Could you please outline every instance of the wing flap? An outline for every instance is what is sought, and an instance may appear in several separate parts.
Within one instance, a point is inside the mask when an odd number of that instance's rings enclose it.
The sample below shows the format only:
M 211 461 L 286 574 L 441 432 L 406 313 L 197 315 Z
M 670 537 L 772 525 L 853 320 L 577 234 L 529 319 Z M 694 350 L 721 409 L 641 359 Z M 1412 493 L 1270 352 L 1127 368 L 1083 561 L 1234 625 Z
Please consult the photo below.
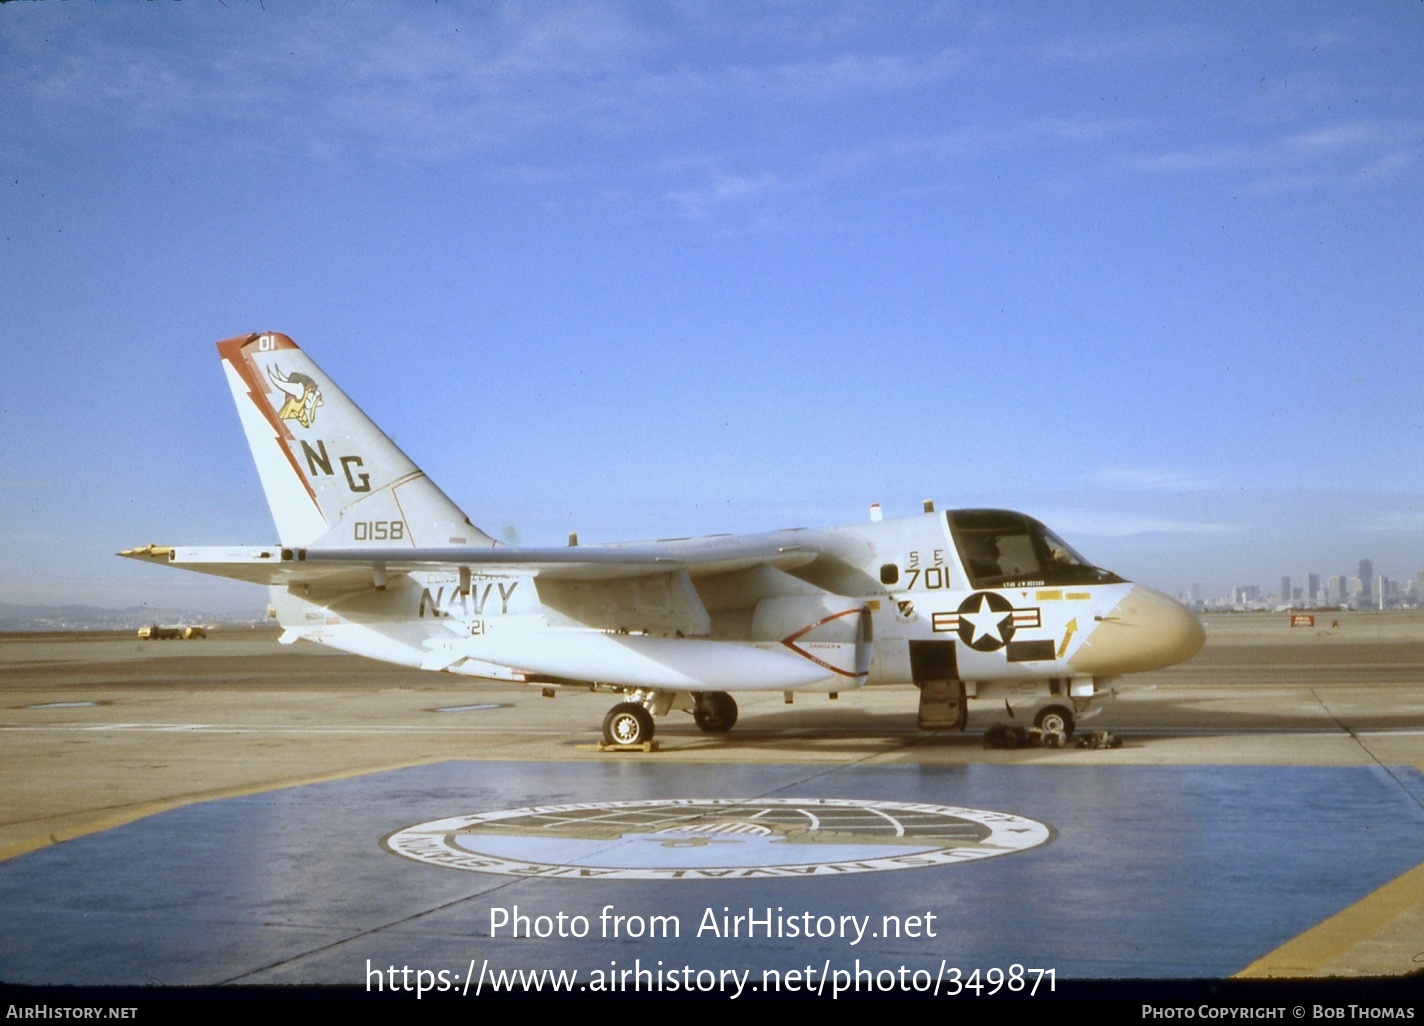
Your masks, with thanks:
M 685 569 L 666 573 L 652 573 L 611 579 L 569 580 L 542 575 L 535 578 L 535 584 L 550 623 L 565 626 L 579 626 L 626 632 L 676 632 L 685 636 L 702 636 L 711 633 L 710 617 Z

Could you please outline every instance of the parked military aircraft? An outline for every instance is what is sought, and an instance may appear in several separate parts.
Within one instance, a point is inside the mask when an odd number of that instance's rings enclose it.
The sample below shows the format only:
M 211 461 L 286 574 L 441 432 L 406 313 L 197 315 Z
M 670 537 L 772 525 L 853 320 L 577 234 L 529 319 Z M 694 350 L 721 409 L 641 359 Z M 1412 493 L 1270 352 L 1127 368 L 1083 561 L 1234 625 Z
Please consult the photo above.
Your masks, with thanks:
M 605 743 L 631 746 L 652 738 L 655 716 L 685 710 L 705 732 L 729 731 L 737 719 L 736 692 L 829 693 L 882 684 L 917 685 L 920 726 L 926 729 L 964 729 L 968 699 L 1035 704 L 1040 728 L 1066 732 L 1118 675 L 1163 668 L 1193 656 L 1205 641 L 1201 623 L 1179 603 L 1089 563 L 1038 521 L 1019 512 L 969 508 L 884 520 L 873 506 L 870 521 L 843 527 L 618 544 L 534 548 L 502 544 L 479 529 L 286 335 L 260 332 L 224 340 L 216 345 L 277 527 L 280 545 L 236 547 L 143 547 L 120 554 L 184 569 L 269 585 L 283 644 L 303 639 L 400 665 L 496 680 L 582 687 L 621 695 L 602 723 Z

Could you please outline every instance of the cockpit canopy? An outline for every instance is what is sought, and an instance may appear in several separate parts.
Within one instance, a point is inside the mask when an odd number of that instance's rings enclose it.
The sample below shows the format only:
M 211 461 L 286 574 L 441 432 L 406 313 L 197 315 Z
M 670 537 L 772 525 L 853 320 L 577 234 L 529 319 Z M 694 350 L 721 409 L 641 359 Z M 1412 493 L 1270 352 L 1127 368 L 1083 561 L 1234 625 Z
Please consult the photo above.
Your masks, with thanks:
M 947 511 L 946 518 L 964 567 L 974 588 L 1056 586 L 1082 584 L 1120 583 L 1123 579 L 1109 571 L 1093 566 L 1038 521 L 1021 513 L 1006 510 L 975 509 Z

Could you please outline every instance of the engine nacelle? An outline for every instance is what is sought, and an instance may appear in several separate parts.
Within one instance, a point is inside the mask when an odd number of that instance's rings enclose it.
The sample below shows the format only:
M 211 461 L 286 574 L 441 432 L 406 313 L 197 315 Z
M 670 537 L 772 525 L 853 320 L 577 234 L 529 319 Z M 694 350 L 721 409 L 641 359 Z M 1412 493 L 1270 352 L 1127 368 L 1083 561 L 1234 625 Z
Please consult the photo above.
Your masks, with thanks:
M 829 691 L 859 687 L 866 683 L 871 657 L 871 623 L 869 611 L 862 602 L 842 596 L 822 594 L 769 597 L 758 602 L 752 615 L 752 637 L 758 641 L 777 640 L 793 652 L 827 670 L 827 677 L 816 689 Z

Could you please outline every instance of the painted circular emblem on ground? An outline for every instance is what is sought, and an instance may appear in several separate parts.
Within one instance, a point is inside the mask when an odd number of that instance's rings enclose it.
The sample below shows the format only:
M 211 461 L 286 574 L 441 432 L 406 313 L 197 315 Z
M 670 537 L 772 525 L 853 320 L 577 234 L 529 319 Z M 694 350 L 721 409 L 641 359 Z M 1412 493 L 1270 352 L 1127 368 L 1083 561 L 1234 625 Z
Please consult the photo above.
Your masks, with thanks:
M 726 879 L 827 876 L 944 866 L 1022 851 L 1049 842 L 1054 832 L 1044 823 L 1001 812 L 925 804 L 847 799 L 756 799 L 677 799 L 582 803 L 519 808 L 428 821 L 394 832 L 382 841 L 389 851 L 419 861 L 450 868 L 510 876 L 623 879 Z

